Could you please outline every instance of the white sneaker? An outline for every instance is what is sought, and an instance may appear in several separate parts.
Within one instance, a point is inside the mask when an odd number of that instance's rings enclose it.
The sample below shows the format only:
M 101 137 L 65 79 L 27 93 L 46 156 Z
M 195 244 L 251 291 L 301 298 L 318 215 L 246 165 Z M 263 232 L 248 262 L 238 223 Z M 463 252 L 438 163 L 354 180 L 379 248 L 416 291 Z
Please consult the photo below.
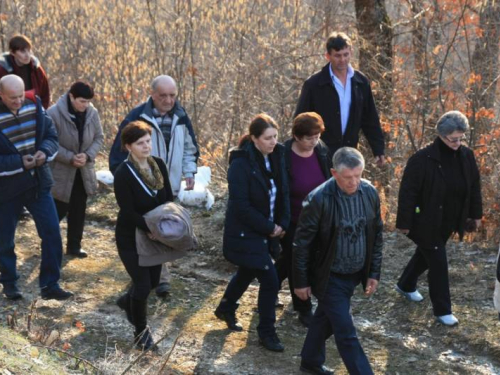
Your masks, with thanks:
M 438 322 L 444 325 L 449 326 L 454 326 L 458 324 L 458 319 L 452 314 L 448 314 L 450 315 L 437 316 L 436 318 Z
M 404 292 L 404 291 L 400 289 L 398 285 L 396 285 L 395 290 L 396 288 L 396 291 L 406 298 L 408 301 L 413 302 L 420 302 L 424 299 L 422 295 L 417 290 L 413 292 Z

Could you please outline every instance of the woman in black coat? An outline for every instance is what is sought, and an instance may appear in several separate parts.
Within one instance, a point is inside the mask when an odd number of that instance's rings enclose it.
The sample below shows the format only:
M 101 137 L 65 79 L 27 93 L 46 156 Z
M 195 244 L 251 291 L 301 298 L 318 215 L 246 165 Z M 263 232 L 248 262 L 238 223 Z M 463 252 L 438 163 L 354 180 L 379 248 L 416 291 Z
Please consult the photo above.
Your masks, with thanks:
M 405 169 L 400 188 L 396 227 L 417 244 L 417 249 L 397 283 L 396 290 L 410 301 L 419 302 L 424 299 L 417 289 L 417 281 L 419 276 L 428 269 L 429 292 L 434 314 L 439 322 L 448 326 L 457 325 L 458 321 L 452 313 L 449 286 L 447 257 L 445 245 L 452 233 L 457 232 L 462 240 L 464 231 L 472 231 L 480 226 L 482 214 L 482 203 L 480 187 L 480 177 L 473 151 L 461 144 L 469 127 L 467 118 L 459 111 L 450 111 L 443 115 L 437 123 L 438 136 L 432 144 L 419 151 L 410 158 Z
M 279 239 L 284 236 L 289 223 L 289 205 L 284 160 L 284 147 L 277 142 L 278 126 L 272 117 L 261 113 L 253 119 L 249 127 L 249 134 L 242 138 L 238 147 L 231 151 L 228 174 L 229 197 L 227 206 L 223 242 L 223 251 L 226 259 L 239 267 L 229 284 L 219 305 L 215 311 L 217 318 L 225 321 L 231 330 L 241 331 L 242 327 L 238 324 L 235 313 L 238 306 L 237 302 L 255 278 L 260 282 L 258 302 L 259 322 L 257 329 L 260 343 L 267 349 L 274 351 L 283 351 L 284 349 L 275 331 L 275 305 L 279 289 L 278 278 L 272 259 L 279 253 Z
M 275 265 L 278 273 L 280 286 L 287 277 L 291 294 L 294 310 L 298 312 L 299 321 L 307 328 L 312 318 L 312 306 L 310 298 L 305 301 L 298 298 L 294 292 L 292 256 L 292 245 L 303 202 L 308 193 L 331 177 L 331 168 L 332 164 L 328 148 L 320 139 L 320 135 L 326 129 L 321 116 L 313 112 L 306 112 L 299 115 L 294 119 L 292 129 L 292 138 L 285 142 L 285 162 L 288 180 L 291 217 L 291 221 L 285 235 L 281 241 L 282 251 Z
M 161 265 L 145 267 L 139 265 L 135 236 L 136 228 L 140 228 L 149 234 L 150 238 L 154 240 L 143 216 L 148 212 L 165 203 L 174 200 L 170 185 L 166 166 L 162 159 L 151 157 L 151 127 L 145 123 L 138 120 L 130 123 L 122 130 L 121 137 L 122 144 L 129 152 L 128 158 L 117 167 L 114 178 L 114 187 L 116 199 L 120 209 L 118 215 L 115 234 L 119 256 L 131 278 L 132 286 L 126 294 L 119 298 L 117 302 L 118 306 L 126 312 L 127 318 L 135 327 L 134 342 L 137 348 L 144 350 L 155 349 L 151 333 L 147 325 L 147 299 L 151 290 L 158 285 L 161 271 Z

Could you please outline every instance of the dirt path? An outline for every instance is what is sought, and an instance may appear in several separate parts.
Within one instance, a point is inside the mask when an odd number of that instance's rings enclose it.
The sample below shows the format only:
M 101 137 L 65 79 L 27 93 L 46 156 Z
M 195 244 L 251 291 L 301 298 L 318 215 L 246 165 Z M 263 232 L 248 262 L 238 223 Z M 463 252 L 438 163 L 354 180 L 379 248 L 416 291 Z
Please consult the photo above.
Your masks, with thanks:
M 291 300 L 286 289 L 280 291 L 280 300 L 285 303 L 284 309 L 278 310 L 278 333 L 286 348 L 284 353 L 271 353 L 258 346 L 256 305 L 258 285 L 253 284 L 241 300 L 238 317 L 244 328 L 243 332 L 229 332 L 223 323 L 214 318 L 213 312 L 234 269 L 221 256 L 221 238 L 225 203 L 220 198 L 212 212 L 195 210 L 193 214 L 201 248 L 173 265 L 172 295 L 166 300 L 152 295 L 149 301 L 150 321 L 156 341 L 161 339 L 159 353 L 146 355 L 133 364 L 140 353 L 131 348 L 132 328 L 114 302 L 126 288 L 128 278 L 117 255 L 113 231 L 116 212 L 112 194 L 104 193 L 90 205 L 83 247 L 91 254 L 87 259 L 64 259 L 63 285 L 76 293 L 76 298 L 66 302 L 38 300 L 38 283 L 39 245 L 32 220 L 23 221 L 17 233 L 17 252 L 19 256 L 20 285 L 26 298 L 16 304 L 0 297 L 1 325 L 7 325 L 7 316 L 16 316 L 17 324 L 14 329 L 33 342 L 66 350 L 89 361 L 104 373 L 121 373 L 133 363 L 129 373 L 167 374 L 299 374 L 300 351 L 306 332 L 291 310 Z M 363 346 L 377 374 L 500 374 L 499 315 L 493 310 L 492 299 L 496 249 L 482 249 L 472 245 L 462 246 L 452 241 L 449 250 L 453 308 L 460 321 L 460 326 L 450 329 L 436 324 L 432 315 L 425 280 L 420 284 L 425 300 L 420 304 L 411 304 L 403 300 L 393 289 L 395 281 L 414 249 L 407 239 L 395 234 L 387 234 L 384 252 L 383 274 L 379 290 L 373 298 L 367 299 L 359 292 L 353 297 L 353 314 Z M 93 369 L 75 358 L 59 356 L 60 373 L 81 373 Z M 340 374 L 347 374 L 331 339 L 327 346 L 327 365 Z M 34 362 L 38 359 L 25 346 L 16 352 Z M 4 363 L 0 355 L 0 374 Z

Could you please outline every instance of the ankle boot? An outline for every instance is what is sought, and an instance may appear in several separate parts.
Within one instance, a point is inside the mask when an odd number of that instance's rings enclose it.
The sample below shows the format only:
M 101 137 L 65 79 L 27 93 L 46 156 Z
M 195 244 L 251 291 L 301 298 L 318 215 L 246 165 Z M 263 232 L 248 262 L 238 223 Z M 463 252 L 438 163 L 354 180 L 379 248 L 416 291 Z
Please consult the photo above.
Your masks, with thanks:
M 129 292 L 126 293 L 120 297 L 118 299 L 116 302 L 117 306 L 121 309 L 125 311 L 127 319 L 131 324 L 135 324 L 133 322 L 131 311 L 130 304 L 131 297 Z
M 150 329 L 147 325 L 147 300 L 138 300 L 130 297 L 130 307 L 132 320 L 135 327 L 134 338 L 134 344 L 136 348 L 144 351 L 151 350 L 158 350 L 153 340 Z

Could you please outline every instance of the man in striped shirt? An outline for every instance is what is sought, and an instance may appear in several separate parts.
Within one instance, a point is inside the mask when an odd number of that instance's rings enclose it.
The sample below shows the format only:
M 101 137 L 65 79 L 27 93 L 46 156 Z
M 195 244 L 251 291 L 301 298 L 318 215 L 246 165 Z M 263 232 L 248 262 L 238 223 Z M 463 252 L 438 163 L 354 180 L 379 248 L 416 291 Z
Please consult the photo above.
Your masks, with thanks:
M 60 272 L 62 257 L 62 244 L 57 213 L 50 191 L 53 181 L 48 163 L 55 157 L 58 150 L 57 133 L 51 119 L 46 114 L 38 97 L 26 98 L 24 82 L 17 75 L 7 75 L 0 79 L 0 241 L 0 281 L 3 285 L 3 292 L 6 297 L 13 300 L 22 298 L 22 294 L 17 285 L 18 276 L 16 268 L 16 259 L 14 239 L 19 216 L 25 206 L 34 219 L 38 233 L 42 241 L 39 283 L 42 299 L 64 300 L 74 295 L 59 286 Z

